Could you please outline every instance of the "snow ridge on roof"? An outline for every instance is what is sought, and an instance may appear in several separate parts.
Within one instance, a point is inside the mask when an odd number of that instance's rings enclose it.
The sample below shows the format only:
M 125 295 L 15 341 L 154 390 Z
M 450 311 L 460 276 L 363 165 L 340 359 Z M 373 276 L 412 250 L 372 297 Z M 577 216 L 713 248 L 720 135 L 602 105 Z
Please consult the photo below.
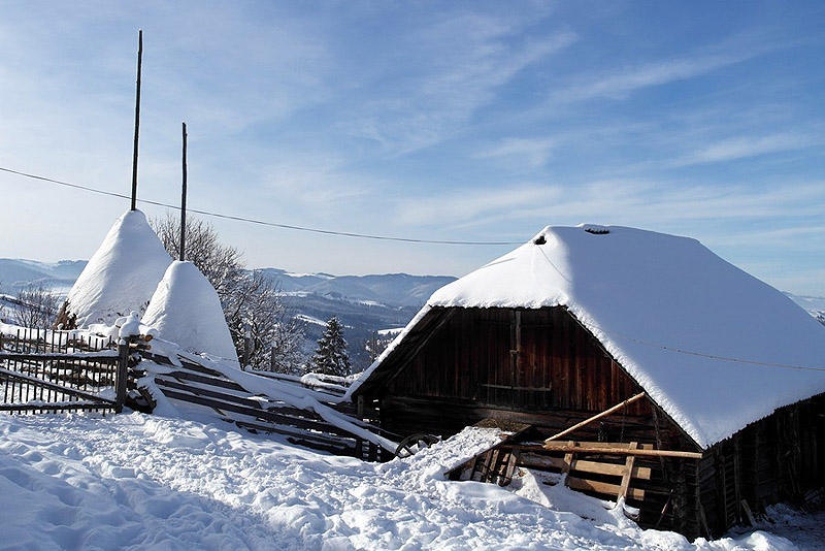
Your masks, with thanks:
M 590 331 L 666 413 L 703 449 L 713 445 L 785 405 L 825 392 L 825 328 L 780 292 L 725 261 L 694 239 L 617 226 L 583 226 L 575 227 L 548 227 L 527 243 L 435 292 L 423 309 L 391 347 L 395 347 L 414 324 L 432 307 L 517 308 L 565 307 Z M 389 349 L 376 363 L 389 355 Z
M 69 312 L 76 315 L 79 328 L 98 323 L 112 325 L 117 318 L 127 315 L 132 311 L 143 312 L 164 272 L 172 260 L 159 239 L 147 222 L 144 214 L 138 210 L 126 212 L 115 222 L 67 295 Z

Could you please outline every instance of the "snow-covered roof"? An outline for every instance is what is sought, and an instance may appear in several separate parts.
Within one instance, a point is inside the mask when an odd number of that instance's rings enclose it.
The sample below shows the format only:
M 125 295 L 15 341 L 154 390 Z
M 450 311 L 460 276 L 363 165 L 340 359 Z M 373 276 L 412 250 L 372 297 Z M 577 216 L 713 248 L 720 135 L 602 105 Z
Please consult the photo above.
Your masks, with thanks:
M 175 261 L 167 269 L 156 289 L 142 320 L 142 324 L 155 328 L 160 338 L 175 343 L 182 349 L 195 353 L 201 353 L 238 363 L 237 355 L 217 293 L 206 278 L 192 262 Z
M 526 244 L 435 292 L 423 309 L 350 391 L 354 392 L 433 307 L 521 308 L 566 307 L 601 343 L 650 396 L 702 448 L 710 447 L 778 408 L 825 392 L 825 328 L 779 291 L 730 264 L 693 239 L 624 227 L 581 226 L 577 227 L 547 227 Z
M 125 212 L 114 224 L 68 293 L 69 312 L 77 316 L 77 324 L 81 327 L 99 323 L 110 325 L 118 318 L 127 315 L 132 311 L 140 312 L 144 311 L 158 283 L 172 260 L 159 239 L 147 222 L 145 215 L 139 210 Z

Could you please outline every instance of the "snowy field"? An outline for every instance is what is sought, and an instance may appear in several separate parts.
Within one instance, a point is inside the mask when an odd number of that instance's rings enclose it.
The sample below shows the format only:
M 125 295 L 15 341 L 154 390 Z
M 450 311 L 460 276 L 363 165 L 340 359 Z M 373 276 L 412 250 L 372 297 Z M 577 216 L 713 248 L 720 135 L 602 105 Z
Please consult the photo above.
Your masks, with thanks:
M 777 550 L 821 548 L 825 515 L 802 515 L 785 508 L 774 508 L 763 530 L 739 533 L 717 541 L 698 540 L 692 544 L 675 533 L 643 531 L 602 502 L 573 493 L 563 487 L 538 484 L 529 473 L 507 490 L 488 484 L 444 481 L 442 473 L 496 437 L 472 428 L 411 458 L 378 464 L 310 452 L 273 439 L 232 431 L 229 425 L 134 413 L 103 417 L 93 414 L 26 416 L 0 415 L 0 549 L 407 549 L 648 549 Z

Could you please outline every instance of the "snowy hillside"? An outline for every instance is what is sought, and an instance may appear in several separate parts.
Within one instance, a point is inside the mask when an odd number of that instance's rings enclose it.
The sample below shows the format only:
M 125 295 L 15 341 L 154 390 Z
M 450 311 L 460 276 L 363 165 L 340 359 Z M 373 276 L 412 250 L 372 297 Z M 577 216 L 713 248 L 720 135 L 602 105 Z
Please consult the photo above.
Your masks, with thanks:
M 65 260 L 54 263 L 46 263 L 28 260 L 14 259 L 5 259 L 0 259 L 0 292 L 13 295 L 30 284 L 41 285 L 45 288 L 63 295 L 67 293 L 85 267 L 88 262 L 79 260 L 74 261 Z
M 359 276 L 335 276 L 327 274 L 296 274 L 274 268 L 267 268 L 262 270 L 276 285 L 281 292 L 291 293 L 300 292 L 364 303 L 383 304 L 392 307 L 412 307 L 419 308 L 435 290 L 453 281 L 455 277 L 445 276 L 415 276 L 403 273 Z

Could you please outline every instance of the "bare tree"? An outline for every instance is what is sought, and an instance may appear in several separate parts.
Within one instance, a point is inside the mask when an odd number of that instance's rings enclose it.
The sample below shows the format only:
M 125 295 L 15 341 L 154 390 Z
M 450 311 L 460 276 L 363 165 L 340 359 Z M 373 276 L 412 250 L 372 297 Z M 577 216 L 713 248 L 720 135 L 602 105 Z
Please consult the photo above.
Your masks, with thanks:
M 218 234 L 210 224 L 199 219 L 186 219 L 186 258 L 197 266 L 217 291 L 239 358 L 254 369 L 290 373 L 298 373 L 305 361 L 301 347 L 303 339 L 303 326 L 284 304 L 272 282 L 261 272 L 245 270 L 239 250 L 220 243 Z M 179 252 L 180 220 L 168 214 L 165 218 L 151 220 L 151 224 L 170 255 L 177 259 Z
M 245 277 L 241 253 L 235 248 L 221 243 L 217 231 L 209 224 L 201 219 L 189 218 L 186 224 L 186 260 L 191 261 L 206 277 L 216 290 L 222 301 L 228 296 L 234 294 L 241 281 Z M 150 223 L 169 254 L 175 259 L 179 258 L 180 220 L 168 212 L 165 217 L 151 219 Z
M 297 374 L 304 361 L 301 345 L 303 340 L 303 325 L 285 305 L 281 299 L 277 289 L 261 271 L 252 271 L 241 281 L 237 291 L 228 296 L 225 306 L 225 315 L 239 356 L 246 365 L 251 365 L 255 369 L 286 373 Z
M 0 322 L 6 322 L 6 321 L 5 314 L 6 316 L 5 307 L 5 295 L 3 295 L 2 290 L 2 284 L 0 281 L 0 295 L 3 299 L 0 303 Z
M 40 327 L 49 327 L 59 311 L 60 300 L 41 285 L 30 283 L 18 293 L 17 299 L 19 303 L 16 319 L 18 325 L 25 327 L 35 328 Z

